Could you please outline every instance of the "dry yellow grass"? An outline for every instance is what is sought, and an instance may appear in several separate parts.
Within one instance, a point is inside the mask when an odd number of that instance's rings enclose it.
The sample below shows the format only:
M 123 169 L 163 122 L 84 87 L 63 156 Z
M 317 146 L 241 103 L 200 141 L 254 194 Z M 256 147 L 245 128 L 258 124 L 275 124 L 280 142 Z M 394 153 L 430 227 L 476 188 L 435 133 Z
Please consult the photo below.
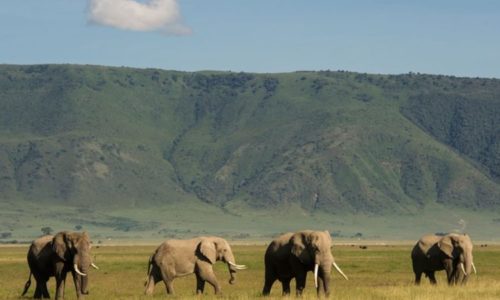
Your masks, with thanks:
M 466 286 L 448 287 L 445 283 L 445 277 L 443 272 L 438 273 L 438 286 L 430 286 L 427 280 L 419 287 L 413 286 L 413 274 L 411 270 L 410 245 L 397 246 L 369 246 L 365 251 L 356 246 L 335 246 L 333 251 L 337 261 L 349 277 L 350 281 L 345 281 L 337 274 L 333 275 L 332 284 L 333 290 L 331 298 L 342 299 L 468 299 L 500 299 L 500 246 L 475 247 L 475 262 L 479 273 L 472 277 Z M 161 298 L 184 299 L 188 298 L 199 299 L 194 293 L 195 287 L 194 275 L 174 280 L 176 296 L 167 297 L 163 283 L 157 284 L 153 298 L 143 296 L 145 278 L 148 257 L 157 246 L 105 246 L 92 249 L 101 270 L 90 273 L 90 294 L 86 299 L 156 299 Z M 223 295 L 215 298 L 211 286 L 207 285 L 204 298 L 211 299 L 253 299 L 259 297 L 263 282 L 263 257 L 265 246 L 240 245 L 233 247 L 238 263 L 246 264 L 250 269 L 238 272 L 236 285 L 229 285 L 227 268 L 219 262 L 216 268 L 217 275 L 222 285 Z M 29 273 L 25 257 L 28 246 L 0 247 L 0 299 L 19 299 L 23 287 Z M 312 279 L 309 275 L 305 296 L 301 299 L 316 299 Z M 66 289 L 66 299 L 75 299 L 74 287 L 69 279 Z M 269 299 L 280 299 L 281 285 L 276 283 Z M 31 299 L 34 289 L 34 281 L 27 295 Z M 54 282 L 52 278 L 49 285 L 53 297 Z

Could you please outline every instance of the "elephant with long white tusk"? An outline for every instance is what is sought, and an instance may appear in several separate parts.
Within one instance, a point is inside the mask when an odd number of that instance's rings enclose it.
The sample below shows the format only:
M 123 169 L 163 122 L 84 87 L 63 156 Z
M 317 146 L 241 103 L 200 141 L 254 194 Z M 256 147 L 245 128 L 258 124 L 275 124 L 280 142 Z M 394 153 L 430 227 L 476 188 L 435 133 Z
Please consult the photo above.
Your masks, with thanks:
M 230 277 L 229 283 L 234 284 L 236 270 L 241 270 L 246 269 L 245 265 L 236 264 L 231 248 L 225 239 L 218 237 L 199 237 L 194 239 L 184 240 L 168 240 L 161 244 L 149 259 L 145 294 L 149 295 L 153 294 L 155 284 L 161 280 L 166 284 L 168 294 L 174 294 L 173 284 L 173 280 L 177 277 L 195 273 L 197 285 L 196 291 L 199 295 L 204 292 L 205 281 L 213 286 L 216 294 L 221 292 L 220 286 L 216 278 L 213 269 L 213 265 L 218 261 L 224 261 L 228 266 Z
M 269 295 L 274 282 L 279 279 L 282 284 L 282 294 L 287 296 L 290 292 L 290 281 L 295 277 L 296 285 L 296 294 L 301 295 L 305 285 L 307 271 L 313 271 L 315 285 L 318 295 L 324 290 L 325 295 L 329 295 L 330 291 L 330 274 L 332 266 L 347 280 L 347 277 L 335 262 L 331 252 L 332 239 L 328 231 L 314 231 L 306 230 L 293 233 L 288 233 L 280 236 L 273 240 L 267 249 L 265 256 L 265 280 L 262 295 Z
M 26 284 L 22 295 L 26 294 L 31 284 L 31 275 L 34 276 L 37 282 L 34 294 L 34 299 L 50 297 L 47 287 L 47 282 L 50 277 L 54 276 L 56 280 L 56 292 L 55 299 L 62 299 L 64 296 L 64 291 L 66 276 L 68 272 L 72 274 L 74 280 L 77 297 L 79 300 L 84 295 L 88 294 L 88 272 L 91 267 L 98 268 L 92 261 L 90 252 L 91 246 L 90 236 L 85 232 L 68 232 L 66 231 L 57 233 L 55 236 L 45 236 L 37 239 L 31 244 L 27 258 L 31 273 L 29 278 Z
M 413 270 L 415 274 L 415 285 L 420 283 L 422 274 L 426 275 L 432 284 L 436 284 L 435 271 L 446 270 L 448 284 L 452 285 L 460 283 L 465 285 L 472 272 L 477 273 L 473 260 L 473 245 L 470 236 L 466 234 L 460 234 L 452 233 L 443 236 L 433 235 L 426 235 L 421 237 L 413 249 L 411 254 L 412 260 Z

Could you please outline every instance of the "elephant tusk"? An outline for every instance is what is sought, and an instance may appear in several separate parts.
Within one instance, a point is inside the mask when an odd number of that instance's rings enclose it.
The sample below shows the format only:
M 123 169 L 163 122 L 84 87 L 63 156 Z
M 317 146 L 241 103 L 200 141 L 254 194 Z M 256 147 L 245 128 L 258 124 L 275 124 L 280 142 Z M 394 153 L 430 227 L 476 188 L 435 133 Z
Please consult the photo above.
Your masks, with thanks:
M 474 264 L 475 263 L 472 263 L 472 267 L 475 275 L 476 274 L 477 274 L 476 268 Z
M 87 276 L 86 274 L 81 272 L 78 268 L 77 264 L 75 262 L 74 267 L 74 269 L 76 273 L 82 276 Z
M 465 276 L 467 276 L 467 272 L 465 270 L 463 263 L 460 263 L 460 265 L 461 269 Z
M 335 268 L 345 279 L 346 280 L 348 280 L 348 278 L 342 271 L 338 265 L 334 262 L 332 263 Z
M 247 269 L 248 268 L 244 265 L 238 265 L 229 261 L 228 264 L 234 267 L 239 270 Z
M 318 273 L 319 265 L 317 264 L 315 264 L 314 269 L 314 277 L 315 287 L 318 288 Z
M 93 263 L 91 263 L 91 266 L 96 269 L 99 270 L 99 267 Z

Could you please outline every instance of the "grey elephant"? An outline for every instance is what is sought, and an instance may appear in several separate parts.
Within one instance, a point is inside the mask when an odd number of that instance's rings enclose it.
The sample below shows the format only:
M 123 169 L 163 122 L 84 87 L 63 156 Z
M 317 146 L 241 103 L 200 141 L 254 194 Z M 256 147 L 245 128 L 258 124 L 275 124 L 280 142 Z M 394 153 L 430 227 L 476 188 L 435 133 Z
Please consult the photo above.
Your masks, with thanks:
M 415 276 L 415 284 L 420 284 L 422 274 L 425 274 L 429 279 L 431 284 L 436 284 L 435 271 L 446 270 L 448 284 L 466 283 L 467 280 L 472 271 L 476 272 L 473 260 L 473 244 L 468 234 L 458 234 L 452 233 L 443 236 L 433 235 L 426 235 L 422 236 L 413 248 L 411 254 L 413 269 Z
M 282 294 L 287 296 L 290 292 L 290 282 L 294 277 L 296 282 L 296 293 L 299 297 L 305 287 L 307 271 L 313 271 L 316 289 L 319 296 L 322 289 L 327 297 L 330 293 L 330 274 L 332 265 L 348 281 L 347 277 L 338 266 L 335 262 L 331 252 L 332 240 L 328 231 L 316 231 L 306 230 L 293 233 L 286 233 L 274 239 L 268 247 L 265 254 L 265 280 L 262 295 L 269 295 L 273 284 L 278 279 L 282 284 Z
M 36 286 L 34 294 L 34 298 L 38 299 L 43 298 L 50 298 L 47 286 L 47 282 L 49 278 L 54 276 L 56 280 L 56 299 L 63 299 L 66 276 L 69 271 L 72 274 L 78 299 L 83 295 L 88 294 L 88 271 L 91 266 L 97 269 L 99 268 L 92 262 L 90 251 L 91 247 L 91 242 L 89 236 L 86 232 L 81 233 L 64 231 L 58 233 L 54 236 L 49 235 L 41 237 L 33 241 L 30 247 L 27 255 L 27 259 L 30 270 L 30 274 L 22 295 L 25 295 L 31 284 L 31 275 L 36 279 Z
M 156 282 L 163 281 L 166 286 L 168 294 L 174 294 L 173 280 L 177 277 L 195 273 L 196 277 L 196 291 L 198 295 L 204 292 L 205 281 L 213 286 L 216 294 L 220 293 L 221 289 L 213 270 L 213 266 L 218 260 L 227 263 L 230 275 L 230 284 L 234 284 L 236 270 L 246 269 L 245 265 L 237 265 L 230 246 L 225 239 L 218 237 L 198 237 L 193 239 L 183 240 L 167 240 L 159 246 L 149 260 L 145 293 L 147 295 L 152 295 Z

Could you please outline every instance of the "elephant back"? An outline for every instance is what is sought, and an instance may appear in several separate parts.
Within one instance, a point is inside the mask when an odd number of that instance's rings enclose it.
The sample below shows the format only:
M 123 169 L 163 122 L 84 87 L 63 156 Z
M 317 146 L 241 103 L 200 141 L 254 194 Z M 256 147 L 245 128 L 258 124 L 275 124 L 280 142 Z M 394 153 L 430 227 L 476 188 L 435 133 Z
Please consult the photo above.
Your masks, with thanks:
M 441 237 L 436 235 L 425 235 L 420 238 L 415 247 L 419 249 L 422 253 L 426 254 L 434 248 L 435 248 L 436 244 L 440 241 Z
M 282 251 L 289 252 L 290 252 L 290 245 L 289 245 L 291 237 L 293 236 L 293 233 L 285 233 L 274 239 L 273 239 L 269 245 L 266 250 L 266 256 L 271 256 L 275 254 L 277 254 Z
M 52 243 L 53 236 L 51 235 L 48 235 L 41 237 L 33 241 L 30 248 L 30 252 L 38 256 L 44 249 L 48 247 L 50 248 Z

